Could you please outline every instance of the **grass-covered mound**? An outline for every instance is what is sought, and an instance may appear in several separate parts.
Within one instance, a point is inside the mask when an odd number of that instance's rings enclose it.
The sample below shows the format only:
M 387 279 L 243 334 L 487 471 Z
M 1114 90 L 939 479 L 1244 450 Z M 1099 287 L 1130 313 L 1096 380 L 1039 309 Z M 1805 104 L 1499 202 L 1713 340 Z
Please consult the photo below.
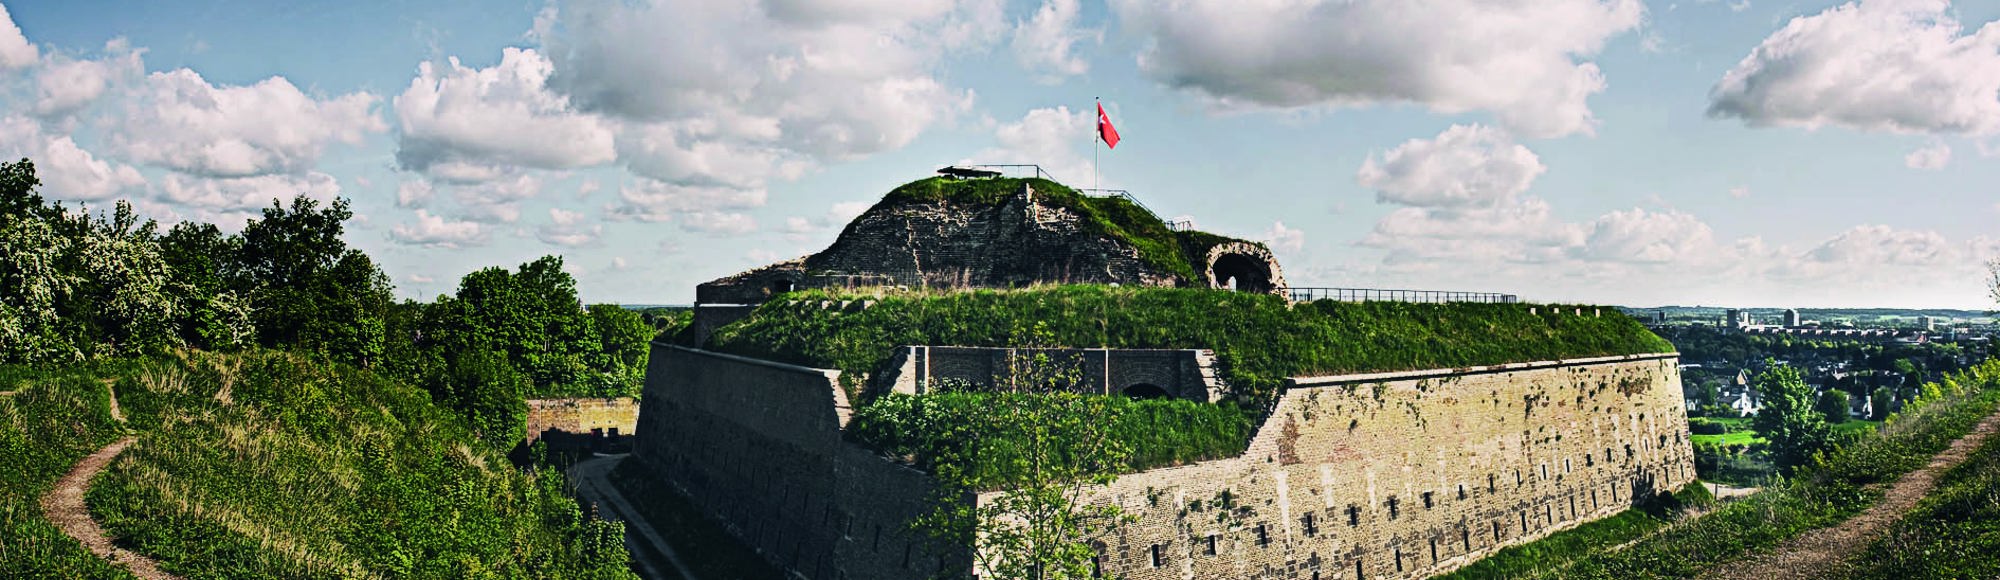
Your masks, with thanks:
M 425 578 L 630 578 L 621 525 L 586 518 L 554 470 L 518 471 L 497 451 L 481 446 L 460 420 L 422 391 L 361 370 L 284 354 L 204 355 L 133 362 L 99 372 L 114 386 L 127 422 L 121 427 L 107 418 L 107 384 L 87 374 L 11 370 L 16 397 L 0 424 L 0 467 L 7 478 L 4 527 L 0 527 L 0 577 L 97 576 L 87 554 L 28 509 L 56 476 L 93 448 L 129 432 L 140 439 L 94 481 L 86 497 L 94 517 L 124 546 L 158 559 L 167 570 L 189 578 L 250 578 L 418 577 Z
M 977 482 L 1006 481 L 1004 471 L 1036 454 L 1024 449 L 1028 433 L 1005 429 L 989 430 L 984 426 L 1009 424 L 986 416 L 1010 407 L 1004 399 L 1078 395 L 1056 395 L 974 392 L 943 392 L 920 395 L 889 394 L 857 410 L 845 433 L 858 442 L 930 471 L 941 458 L 967 458 L 970 479 Z M 1097 414 L 1077 419 L 1109 421 L 1113 426 L 1106 430 L 1117 442 L 1125 463 L 1120 471 L 1135 471 L 1240 455 L 1247 443 L 1256 417 L 1233 404 L 1212 405 L 1177 399 L 1129 400 L 1124 397 L 1102 397 L 1106 406 L 1061 407 L 1068 409 L 1087 409 Z M 1055 452 L 1046 455 L 1063 456 L 1089 442 L 1065 441 L 1069 434 L 1053 432 Z M 1062 424 L 1060 417 L 1049 424 Z
M 842 371 L 851 377 L 880 369 L 901 345 L 1018 346 L 1022 336 L 1035 336 L 1034 346 L 1138 348 L 1210 348 L 1216 351 L 1236 399 L 1256 408 L 1272 400 L 1284 378 L 1299 376 L 1441 368 L 1671 351 L 1673 346 L 1615 309 L 1585 307 L 1580 317 L 1568 307 L 1468 303 L 1428 304 L 1389 302 L 1348 303 L 1327 301 L 1293 304 L 1277 296 L 1198 289 L 1130 288 L 1079 285 L 1010 290 L 985 290 L 869 295 L 819 291 L 795 292 L 762 305 L 747 318 L 716 330 L 707 347 L 718 351 Z M 822 308 L 822 301 L 854 301 L 848 308 Z M 860 308 L 863 300 L 876 301 L 872 307 Z
M 1258 243 L 1197 231 L 1176 232 L 1168 228 L 1160 217 L 1124 197 L 1086 195 L 1054 181 L 1037 178 L 958 179 L 935 177 L 912 182 L 895 188 L 874 207 L 879 208 L 903 204 L 945 202 L 968 205 L 999 205 L 1020 192 L 1023 184 L 1032 186 L 1037 200 L 1042 204 L 1061 208 L 1079 215 L 1088 231 L 1132 245 L 1149 265 L 1192 282 L 1206 282 L 1204 263 L 1208 249 L 1225 242 Z

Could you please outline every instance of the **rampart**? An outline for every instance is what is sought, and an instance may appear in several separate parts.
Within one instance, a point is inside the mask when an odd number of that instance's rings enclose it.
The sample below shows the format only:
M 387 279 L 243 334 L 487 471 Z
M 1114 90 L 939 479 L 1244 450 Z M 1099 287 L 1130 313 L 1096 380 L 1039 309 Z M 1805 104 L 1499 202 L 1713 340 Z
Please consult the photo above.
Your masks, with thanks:
M 1452 569 L 1496 550 L 1623 510 L 1655 491 L 1676 488 L 1694 478 L 1674 355 L 1664 354 L 1399 373 L 1294 379 L 1242 456 L 1127 475 L 1093 493 L 1094 500 L 1115 502 L 1137 519 L 1099 540 L 1103 572 L 1132 580 L 1214 578 L 1417 578 Z M 925 550 L 929 542 L 908 530 L 907 521 L 929 509 L 933 486 L 928 476 L 842 440 L 850 410 L 837 373 L 655 343 L 635 453 L 662 478 L 774 563 L 807 578 L 924 579 L 943 570 L 968 570 L 971 562 L 965 550 Z
M 1213 351 L 1192 349 L 1046 349 L 924 346 L 904 346 L 892 362 L 892 371 L 879 379 L 896 393 L 919 394 L 937 389 L 947 381 L 987 387 L 1010 386 L 1037 355 L 1073 361 L 1077 371 L 1072 391 L 1104 395 L 1121 394 L 1140 398 L 1173 397 L 1213 403 L 1225 392 Z

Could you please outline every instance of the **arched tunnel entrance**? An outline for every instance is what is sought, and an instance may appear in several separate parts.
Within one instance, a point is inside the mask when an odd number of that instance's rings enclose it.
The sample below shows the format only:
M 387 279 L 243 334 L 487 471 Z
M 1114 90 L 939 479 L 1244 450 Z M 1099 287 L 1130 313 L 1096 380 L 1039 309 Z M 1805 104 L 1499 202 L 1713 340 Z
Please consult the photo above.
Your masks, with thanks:
M 1166 390 L 1158 386 L 1146 383 L 1139 383 L 1124 388 L 1122 392 L 1126 397 L 1137 400 L 1158 399 L 1163 399 L 1171 396 Z
M 1212 278 L 1218 286 L 1243 292 L 1262 293 L 1269 293 L 1275 290 L 1269 268 L 1263 260 L 1240 254 L 1232 253 L 1218 257 L 1212 269 Z
M 1211 287 L 1253 293 L 1283 293 L 1288 286 L 1274 257 L 1264 245 L 1244 242 L 1228 242 L 1211 247 L 1207 252 L 1206 273 Z

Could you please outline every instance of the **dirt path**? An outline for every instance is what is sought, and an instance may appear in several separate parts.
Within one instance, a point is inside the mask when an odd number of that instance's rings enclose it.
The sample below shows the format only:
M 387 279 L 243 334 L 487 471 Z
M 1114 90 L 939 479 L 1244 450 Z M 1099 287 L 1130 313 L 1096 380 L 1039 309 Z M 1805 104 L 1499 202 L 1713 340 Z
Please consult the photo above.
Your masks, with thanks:
M 1967 459 L 1973 450 L 2000 430 L 2000 413 L 1984 419 L 1967 435 L 1955 441 L 1944 451 L 1934 457 L 1926 467 L 1905 475 L 1888 488 L 1880 502 L 1853 518 L 1832 527 L 1810 531 L 1785 542 L 1773 550 L 1747 559 L 1718 566 L 1702 577 L 1729 580 L 1801 580 L 1844 576 L 1848 557 L 1859 553 L 1889 525 L 1899 520 L 1935 487 L 1939 475 Z
M 115 546 L 99 525 L 92 519 L 83 500 L 91 479 L 137 439 L 128 436 L 101 449 L 80 461 L 56 483 L 56 487 L 42 497 L 41 502 L 44 517 L 98 556 L 114 563 L 122 563 L 137 577 L 143 580 L 177 579 L 177 577 L 163 572 L 156 561 L 146 557 Z
M 628 550 L 635 562 L 639 563 L 647 578 L 659 578 L 666 577 L 661 571 L 668 568 L 678 573 L 679 577 L 688 580 L 696 580 L 696 576 L 685 566 L 676 553 L 608 480 L 607 474 L 628 456 L 621 454 L 595 458 L 575 464 L 569 469 L 568 474 L 582 499 L 600 507 L 600 516 L 608 520 L 626 522 L 628 545 L 644 541 L 665 558 L 666 562 L 653 561 L 646 550 L 633 549 Z
M 116 379 L 110 378 L 105 378 L 100 381 L 106 388 L 109 395 L 109 410 L 112 417 L 120 423 L 127 422 L 119 406 L 115 387 Z

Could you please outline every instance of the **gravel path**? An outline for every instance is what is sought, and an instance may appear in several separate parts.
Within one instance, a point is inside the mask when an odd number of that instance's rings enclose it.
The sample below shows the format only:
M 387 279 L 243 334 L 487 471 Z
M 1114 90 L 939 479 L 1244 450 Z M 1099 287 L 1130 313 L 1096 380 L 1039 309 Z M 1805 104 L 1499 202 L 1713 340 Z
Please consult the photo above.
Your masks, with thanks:
M 1980 444 L 2000 430 L 2000 413 L 1981 420 L 1971 433 L 1953 442 L 1948 449 L 1934 457 L 1926 467 L 1905 475 L 1888 488 L 1880 502 L 1853 518 L 1831 527 L 1810 531 L 1784 542 L 1772 551 L 1740 561 L 1723 564 L 1709 571 L 1702 577 L 1726 580 L 1802 580 L 1845 576 L 1846 559 L 1861 552 L 1889 525 L 1899 520 L 1935 487 L 1938 475 L 1963 462 Z
M 600 508 L 599 516 L 607 520 L 626 522 L 628 546 L 644 541 L 666 559 L 666 563 L 653 561 L 645 550 L 629 549 L 632 558 L 638 563 L 647 578 L 663 578 L 662 569 L 672 569 L 683 579 L 695 580 L 696 576 L 684 565 L 679 556 L 655 529 L 638 512 L 608 479 L 608 473 L 626 458 L 626 453 L 599 457 L 574 464 L 568 471 L 568 475 L 583 500 Z
M 143 580 L 178 579 L 162 571 L 156 561 L 146 557 L 115 546 L 99 525 L 92 519 L 84 502 L 84 497 L 91 479 L 137 439 L 128 436 L 101 449 L 78 462 L 40 501 L 44 517 L 96 555 L 112 562 L 124 564 L 132 574 Z

